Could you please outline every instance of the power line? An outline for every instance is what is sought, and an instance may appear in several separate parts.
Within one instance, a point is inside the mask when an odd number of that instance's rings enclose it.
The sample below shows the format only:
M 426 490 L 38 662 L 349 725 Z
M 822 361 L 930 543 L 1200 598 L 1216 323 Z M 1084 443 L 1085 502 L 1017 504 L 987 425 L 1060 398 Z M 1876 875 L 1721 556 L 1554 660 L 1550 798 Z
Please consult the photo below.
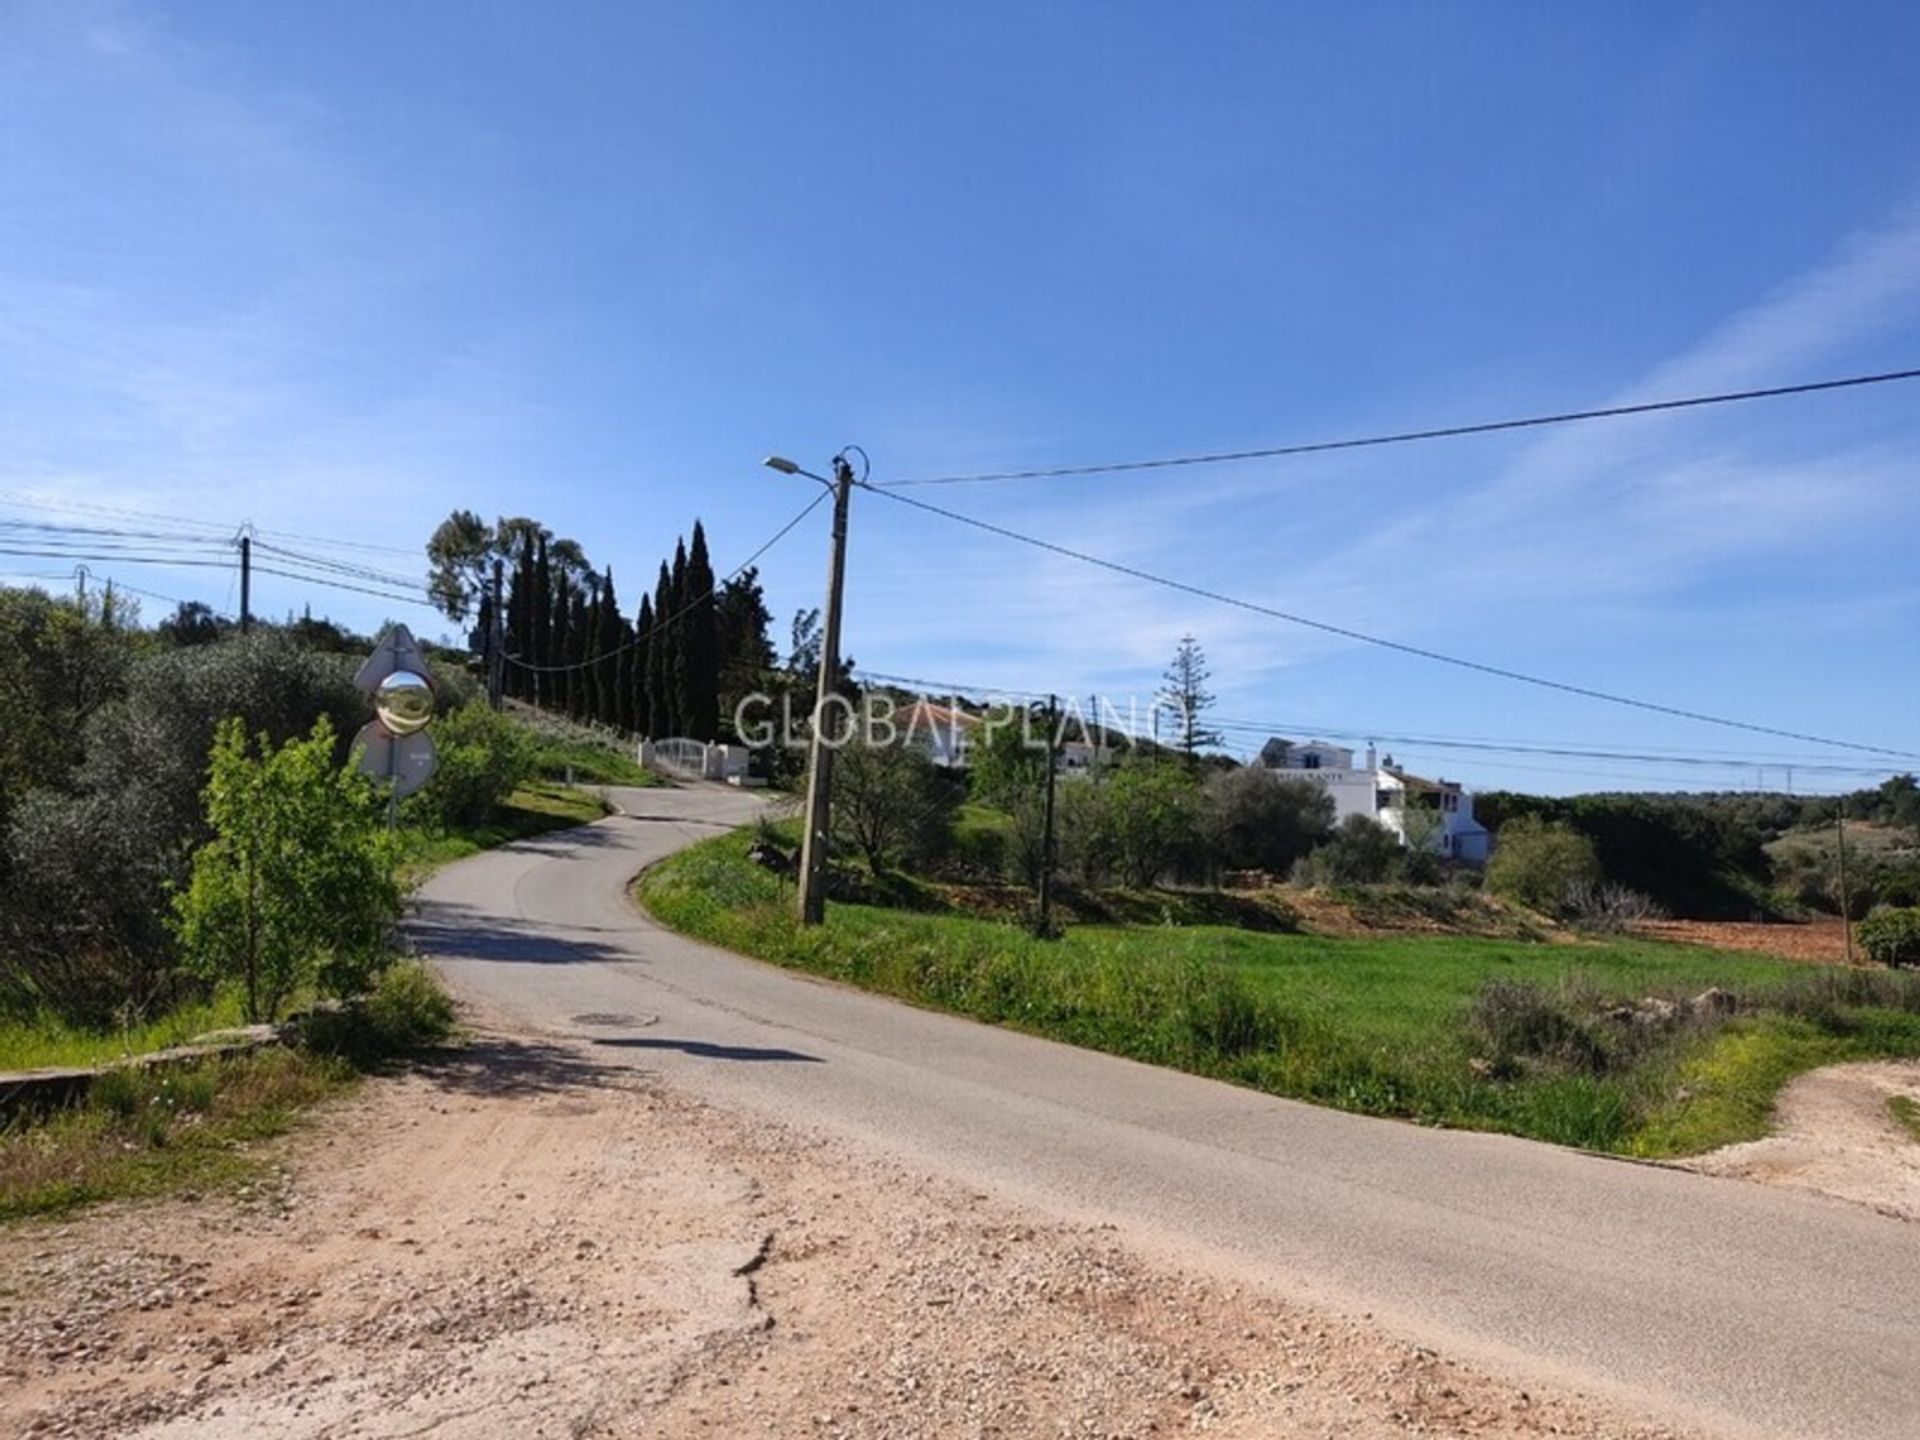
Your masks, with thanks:
M 1584 410 L 1237 451 L 1211 452 L 1141 460 L 918 478 L 882 483 L 872 488 L 888 489 L 918 486 L 967 484 L 1119 473 L 1217 464 L 1366 448 L 1524 429 L 1862 387 L 1920 378 L 1920 368 L 1916 368 L 1788 385 L 1686 397 Z
M 255 563 L 251 568 L 254 573 L 290 579 L 329 588 L 357 593 L 424 608 L 436 608 L 423 598 L 355 584 L 339 579 L 271 567 Z
M 1658 754 L 1532 741 L 1504 741 L 1390 734 L 1385 732 L 1282 721 L 1208 719 L 1208 726 L 1239 738 L 1293 732 L 1427 749 L 1459 750 L 1498 755 L 1519 755 L 1606 760 L 1632 764 L 1747 770 L 1758 768 L 1784 768 L 1845 775 L 1885 775 L 1891 767 L 1840 764 L 1826 758 L 1727 753 L 1720 755 L 1690 751 Z M 926 695 L 996 696 L 1032 700 L 1044 698 L 1040 693 L 995 685 L 963 684 L 861 669 L 857 672 L 863 679 L 896 685 Z
M 647 642 L 719 593 L 717 584 L 667 617 L 657 617 L 645 635 L 638 635 L 607 651 L 579 661 L 556 665 L 533 664 L 508 653 L 504 659 L 524 671 L 543 674 L 559 673 L 584 669 L 596 665 Z M 738 566 L 721 579 L 722 584 L 737 579 L 795 528 L 825 500 L 830 492 L 823 490 Z
M 1705 755 L 1656 754 L 1523 743 L 1472 742 L 1426 737 L 1320 729 L 1316 733 L 1345 738 L 1364 738 L 1374 742 L 1425 749 L 1459 750 L 1479 753 L 1607 760 L 1633 764 L 1731 769 L 1792 768 L 1812 772 L 1857 775 L 1885 775 L 1891 767 L 1841 764 L 1817 759 L 1763 761 L 1751 758 L 1723 758 Z M 1272 735 L 1282 728 L 1305 729 L 1256 723 L 1209 720 L 1208 725 L 1238 735 Z
M 68 549 L 33 549 L 0 547 L 0 556 L 12 556 L 47 559 L 108 562 L 113 563 L 192 568 L 231 568 L 236 562 L 224 559 L 201 559 L 162 555 L 157 556 L 133 554 L 122 551 L 112 551 L 105 553 L 85 553 Z
M 1132 578 L 1267 617 L 1442 664 L 1579 697 L 1716 726 L 1907 760 L 1920 759 L 1920 754 L 1749 722 L 1644 700 L 1538 676 L 1401 642 L 1293 613 L 1100 557 L 891 491 L 874 490 L 885 498 L 1026 545 Z
M 292 561 L 315 568 L 332 571 L 353 578 L 406 590 L 416 590 L 426 594 L 426 586 L 416 578 L 374 569 L 357 563 L 310 555 L 261 540 L 255 540 L 255 550 L 278 555 Z

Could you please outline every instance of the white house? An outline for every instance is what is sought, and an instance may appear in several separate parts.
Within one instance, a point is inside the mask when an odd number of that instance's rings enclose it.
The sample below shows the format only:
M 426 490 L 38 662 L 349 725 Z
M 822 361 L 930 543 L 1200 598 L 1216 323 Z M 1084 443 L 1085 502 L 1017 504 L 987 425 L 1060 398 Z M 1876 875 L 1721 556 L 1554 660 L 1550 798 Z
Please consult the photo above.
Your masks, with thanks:
M 1254 763 L 1267 769 L 1286 772 L 1288 778 L 1322 786 L 1334 800 L 1336 825 L 1355 813 L 1364 815 L 1392 831 L 1404 845 L 1407 841 L 1406 815 L 1409 805 L 1427 810 L 1437 817 L 1432 842 L 1442 855 L 1473 864 L 1484 863 L 1490 848 L 1490 834 L 1474 819 L 1472 795 L 1457 782 L 1414 776 L 1394 765 L 1391 755 L 1379 761 L 1370 745 L 1360 766 L 1355 767 L 1353 750 L 1319 741 L 1295 742 L 1276 737 L 1266 742 Z
M 964 768 L 967 762 L 967 752 L 972 734 L 981 723 L 980 718 L 962 710 L 921 700 L 899 711 L 893 719 L 906 742 L 924 747 L 935 765 L 950 768 Z
M 937 766 L 964 770 L 968 763 L 968 754 L 984 718 L 959 709 L 921 700 L 898 711 L 892 721 L 906 741 L 922 747 Z M 1088 775 L 1114 762 L 1115 748 L 1105 743 L 1096 746 L 1083 739 L 1067 738 L 1060 742 L 1055 758 L 1056 773 L 1064 778 Z M 1045 726 L 1036 720 L 1031 727 L 1036 745 L 1044 742 Z M 1003 718 L 1003 723 L 1018 723 Z

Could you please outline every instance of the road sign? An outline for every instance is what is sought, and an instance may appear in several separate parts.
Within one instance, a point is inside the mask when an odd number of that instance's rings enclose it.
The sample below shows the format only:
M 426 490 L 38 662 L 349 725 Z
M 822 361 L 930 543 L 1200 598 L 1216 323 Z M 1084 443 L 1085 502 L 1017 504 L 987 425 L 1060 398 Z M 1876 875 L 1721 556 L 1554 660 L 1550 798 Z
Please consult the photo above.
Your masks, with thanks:
M 384 679 L 397 672 L 409 672 L 430 680 L 430 674 L 425 657 L 408 628 L 403 624 L 396 623 L 388 627 L 380 637 L 373 652 L 354 675 L 354 684 L 360 688 L 370 692 L 376 691 Z
M 377 781 L 390 782 L 395 799 L 405 797 L 425 784 L 435 768 L 436 756 L 431 736 L 425 730 L 396 737 L 377 720 L 367 723 L 355 736 L 354 749 L 360 769 Z

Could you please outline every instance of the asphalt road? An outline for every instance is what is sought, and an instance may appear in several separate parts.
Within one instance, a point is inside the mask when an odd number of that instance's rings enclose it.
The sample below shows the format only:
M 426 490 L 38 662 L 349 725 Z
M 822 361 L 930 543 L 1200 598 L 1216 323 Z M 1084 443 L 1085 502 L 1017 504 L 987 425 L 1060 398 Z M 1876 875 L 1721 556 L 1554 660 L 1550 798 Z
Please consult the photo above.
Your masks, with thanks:
M 1191 1247 L 1196 1254 L 1505 1368 L 1629 1400 L 1725 1434 L 1908 1440 L 1920 1435 L 1920 1231 L 1837 1201 L 1588 1156 L 1509 1138 L 1429 1130 L 1328 1111 L 907 1007 L 775 969 L 666 933 L 632 907 L 626 885 L 643 865 L 754 813 L 753 797 L 709 787 L 614 792 L 626 816 L 484 854 L 443 869 L 424 889 L 415 936 L 459 992 L 531 1025 L 585 1039 L 612 1066 L 642 1066 L 717 1104 L 747 1108 L 854 1139 L 1060 1212 L 1110 1221 L 1147 1243 Z

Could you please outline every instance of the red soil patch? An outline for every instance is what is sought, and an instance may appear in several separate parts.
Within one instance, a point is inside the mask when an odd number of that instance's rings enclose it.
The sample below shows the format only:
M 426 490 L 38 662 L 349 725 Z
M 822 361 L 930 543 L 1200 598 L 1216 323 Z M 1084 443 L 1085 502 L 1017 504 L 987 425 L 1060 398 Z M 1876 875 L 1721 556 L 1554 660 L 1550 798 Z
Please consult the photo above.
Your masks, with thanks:
M 1839 918 L 1824 918 L 1807 923 L 1768 923 L 1673 920 L 1643 922 L 1633 927 L 1635 933 L 1643 937 L 1720 949 L 1753 952 L 1805 963 L 1820 964 L 1844 964 L 1846 959 L 1845 930 Z

